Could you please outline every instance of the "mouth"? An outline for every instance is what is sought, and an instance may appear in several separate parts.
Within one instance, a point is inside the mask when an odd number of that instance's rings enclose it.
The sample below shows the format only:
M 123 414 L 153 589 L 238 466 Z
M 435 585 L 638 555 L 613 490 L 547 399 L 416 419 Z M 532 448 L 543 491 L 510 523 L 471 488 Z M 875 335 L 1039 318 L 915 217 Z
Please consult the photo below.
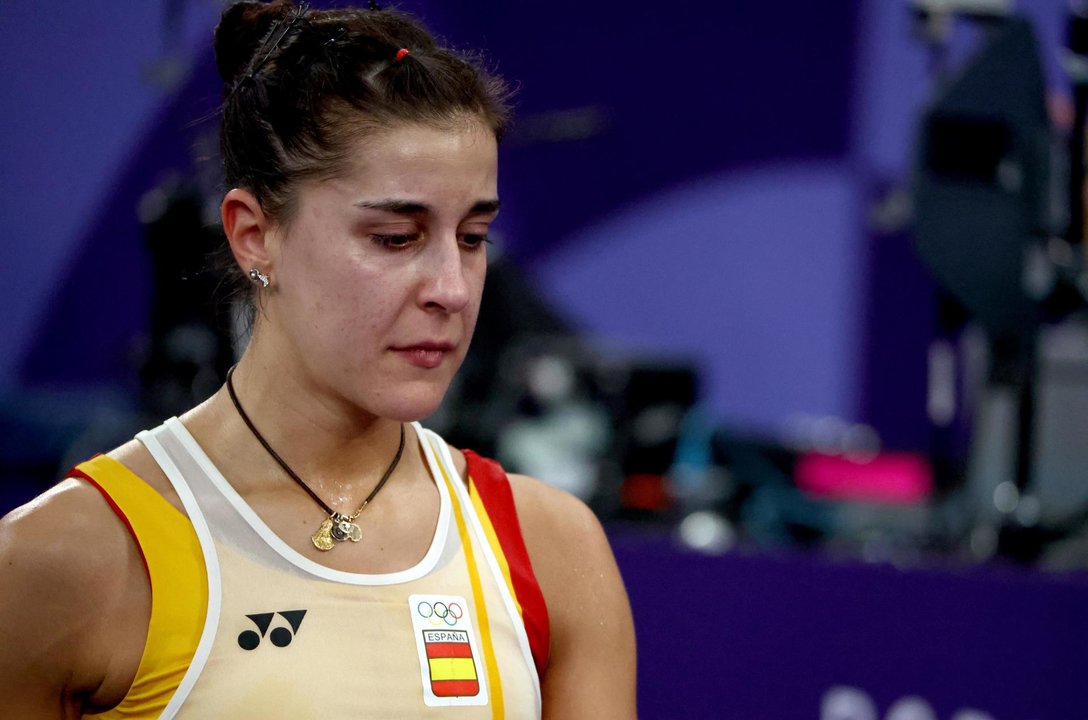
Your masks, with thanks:
M 399 355 L 412 365 L 426 369 L 433 369 L 439 367 L 443 362 L 448 354 L 454 350 L 456 346 L 452 343 L 438 342 L 422 342 L 416 344 L 392 347 L 392 351 Z

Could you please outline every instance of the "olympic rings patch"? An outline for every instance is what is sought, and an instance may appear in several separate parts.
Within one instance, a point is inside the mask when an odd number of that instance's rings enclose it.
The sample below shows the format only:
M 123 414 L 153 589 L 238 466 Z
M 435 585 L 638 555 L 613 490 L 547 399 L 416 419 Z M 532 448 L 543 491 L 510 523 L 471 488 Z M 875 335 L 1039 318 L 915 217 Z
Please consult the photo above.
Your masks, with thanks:
M 445 603 L 440 601 L 433 602 L 421 601 L 416 605 L 416 611 L 420 617 L 428 621 L 430 625 L 438 627 L 443 625 L 454 627 L 464 614 L 462 607 L 456 602 Z

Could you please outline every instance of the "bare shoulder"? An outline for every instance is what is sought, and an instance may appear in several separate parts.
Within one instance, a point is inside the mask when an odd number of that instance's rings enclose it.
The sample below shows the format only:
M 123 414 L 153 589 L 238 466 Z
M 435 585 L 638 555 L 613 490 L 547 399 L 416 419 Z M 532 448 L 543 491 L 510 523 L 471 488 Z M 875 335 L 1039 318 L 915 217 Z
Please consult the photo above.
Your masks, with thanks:
M 115 570 L 117 565 L 126 555 L 125 550 L 131 545 L 127 532 L 96 489 L 81 480 L 69 478 L 25 505 L 16 509 L 0 520 L 0 572 L 17 574 L 18 579 L 31 583 L 46 583 L 54 588 L 73 583 L 80 585 L 104 572 Z
M 509 478 L 520 522 L 527 544 L 538 544 L 544 547 L 552 547 L 558 550 L 581 547 L 587 541 L 607 549 L 607 543 L 599 521 L 591 510 L 578 498 L 560 489 L 534 478 L 525 475 L 511 474 Z
M 581 500 L 559 489 L 532 478 L 517 474 L 509 476 L 522 533 L 548 609 L 551 632 L 551 657 L 543 686 L 545 718 L 635 718 L 635 641 L 634 628 L 626 592 L 605 533 L 596 516 Z
M 509 477 L 524 540 L 550 608 L 557 604 L 565 604 L 577 590 L 596 591 L 600 582 L 619 583 L 619 577 L 608 541 L 599 520 L 586 504 L 567 492 L 531 477 L 513 474 Z M 549 587 L 555 584 L 555 603 L 547 597 Z
M 91 702 L 99 693 L 111 691 L 110 665 L 122 659 L 123 650 L 111 630 L 129 614 L 138 613 L 148 592 L 139 553 L 124 527 L 97 490 L 81 480 L 68 479 L 0 520 L 0 644 L 6 648 L 0 658 L 0 716 L 13 716 L 6 711 L 19 709 L 17 716 L 38 717 L 34 710 L 39 702 Z

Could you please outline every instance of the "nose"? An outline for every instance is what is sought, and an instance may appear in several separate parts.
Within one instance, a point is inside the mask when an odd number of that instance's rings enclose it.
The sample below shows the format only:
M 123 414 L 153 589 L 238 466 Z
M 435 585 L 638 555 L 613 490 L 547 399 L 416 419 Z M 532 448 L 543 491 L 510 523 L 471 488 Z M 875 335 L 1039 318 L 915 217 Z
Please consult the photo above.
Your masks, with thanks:
M 433 238 L 429 244 L 425 255 L 423 271 L 424 279 L 421 296 L 421 304 L 428 309 L 449 313 L 457 313 L 464 309 L 471 298 L 471 289 L 466 266 L 466 256 L 462 251 L 456 236 Z

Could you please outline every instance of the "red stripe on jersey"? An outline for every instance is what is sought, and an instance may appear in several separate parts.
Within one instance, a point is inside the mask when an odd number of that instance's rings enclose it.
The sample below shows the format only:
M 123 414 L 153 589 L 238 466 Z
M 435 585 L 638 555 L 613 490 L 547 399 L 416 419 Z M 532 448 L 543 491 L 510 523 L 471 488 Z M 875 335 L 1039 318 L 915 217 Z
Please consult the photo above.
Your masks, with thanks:
M 466 642 L 462 643 L 458 642 L 437 642 L 439 643 L 426 642 L 427 658 L 471 658 L 472 656 L 470 644 Z
M 151 581 L 150 571 L 139 539 L 131 523 L 126 515 L 106 490 L 93 479 L 89 474 L 77 467 L 72 469 L 67 473 L 66 477 L 78 477 L 86 481 L 100 493 L 116 516 L 122 521 L 139 550 L 149 582 Z
M 431 680 L 433 694 L 438 697 L 474 696 L 479 694 L 480 688 L 478 680 Z
M 550 628 L 547 608 L 529 558 L 522 534 L 509 480 L 500 465 L 492 460 L 483 458 L 471 450 L 463 450 L 471 480 L 470 489 L 475 488 L 487 512 L 509 567 L 515 594 L 520 605 L 532 655 L 540 678 L 544 678 L 550 650 Z

